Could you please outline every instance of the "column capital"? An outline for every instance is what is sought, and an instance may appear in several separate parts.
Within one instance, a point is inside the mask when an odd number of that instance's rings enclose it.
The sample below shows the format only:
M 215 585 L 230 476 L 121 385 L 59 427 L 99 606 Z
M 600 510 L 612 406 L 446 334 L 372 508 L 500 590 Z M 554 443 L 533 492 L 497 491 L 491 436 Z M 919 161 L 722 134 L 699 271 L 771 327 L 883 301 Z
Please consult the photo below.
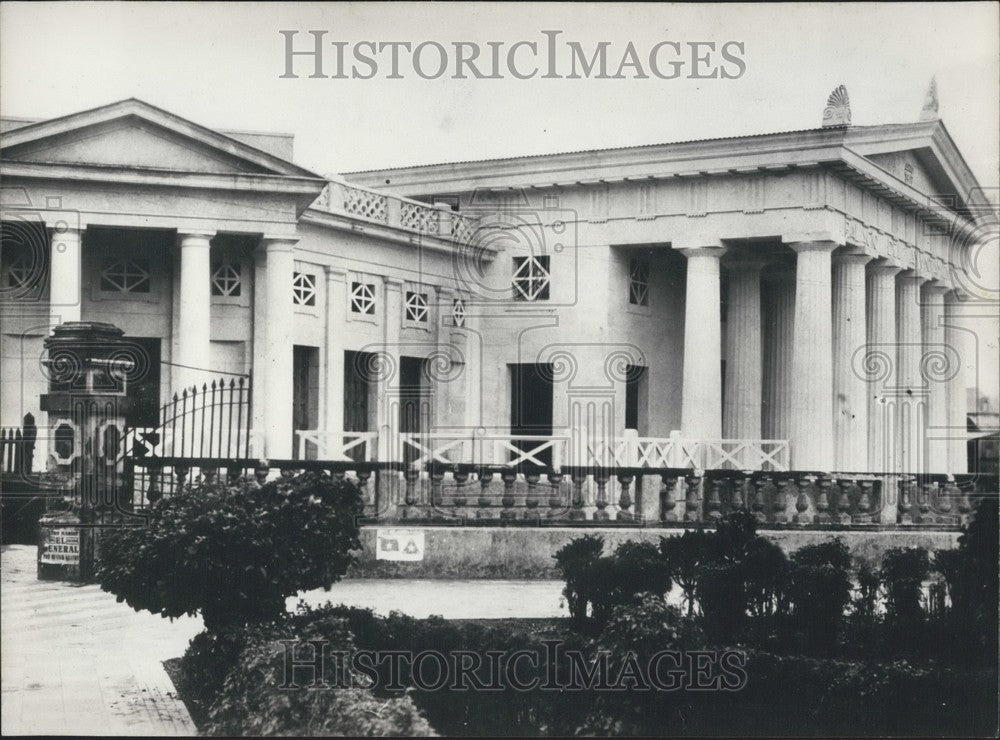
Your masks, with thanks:
M 834 264 L 847 264 L 866 265 L 872 261 L 874 257 L 859 251 L 847 251 L 849 252 L 835 253 L 832 258 Z
M 931 279 L 921 287 L 924 291 L 933 295 L 939 295 L 943 296 L 951 290 L 951 287 L 937 280 Z
M 398 278 L 386 276 L 383 276 L 383 281 L 387 288 L 401 289 L 404 281 Z
M 702 246 L 675 246 L 674 249 L 682 254 L 688 259 L 695 257 L 712 257 L 719 260 L 727 251 L 726 247 L 719 245 L 704 245 Z
M 215 231 L 192 229 L 177 229 L 177 243 L 183 246 L 207 245 L 216 235 Z
M 911 269 L 901 270 L 897 276 L 897 280 L 902 283 L 908 282 L 913 284 L 918 288 L 924 283 L 928 282 L 930 278 L 924 275 L 922 275 Z
M 266 252 L 292 252 L 295 246 L 299 240 L 299 236 L 279 235 L 264 235 L 261 241 L 265 248 Z
M 883 259 L 877 259 L 868 264 L 867 269 L 873 273 L 878 275 L 889 276 L 893 276 L 902 271 L 903 268 L 887 261 Z
M 324 271 L 327 281 L 337 281 L 346 279 L 348 271 L 342 268 L 336 267 L 329 265 L 324 265 Z
M 829 252 L 831 253 L 841 245 L 834 241 L 822 239 L 824 240 L 802 241 L 795 241 L 788 243 L 789 248 L 798 254 L 805 252 Z

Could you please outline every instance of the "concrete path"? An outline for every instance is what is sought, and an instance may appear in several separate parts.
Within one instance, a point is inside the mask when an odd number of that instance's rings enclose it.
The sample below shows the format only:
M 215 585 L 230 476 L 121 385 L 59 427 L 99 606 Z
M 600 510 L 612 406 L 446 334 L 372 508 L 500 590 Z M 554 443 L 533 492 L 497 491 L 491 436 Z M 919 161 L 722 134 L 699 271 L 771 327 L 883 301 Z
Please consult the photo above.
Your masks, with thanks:
M 5 735 L 188 735 L 197 732 L 161 663 L 182 655 L 191 637 L 202 629 L 201 618 L 163 619 L 145 612 L 138 613 L 95 586 L 37 581 L 34 546 L 4 545 L 0 562 L 0 685 L 2 692 L 0 731 Z M 314 606 L 327 602 L 370 608 L 383 615 L 394 609 L 420 618 L 435 614 L 448 618 L 535 618 L 567 616 L 561 601 L 561 581 L 442 581 L 395 579 L 391 580 L 349 580 L 336 583 L 330 591 L 316 590 L 300 596 Z M 288 606 L 293 609 L 300 597 L 289 598 Z
M 0 686 L 2 690 L 2 734 L 105 735 L 191 735 L 197 731 L 160 662 L 181 655 L 191 637 L 202 629 L 200 617 L 170 621 L 144 612 L 139 614 L 96 586 L 36 581 L 35 546 L 9 545 L 3 547 L 0 562 L 0 636 Z
M 333 585 L 330 591 L 316 590 L 301 594 L 301 598 L 313 607 L 328 602 L 373 609 L 378 614 L 385 615 L 395 610 L 420 618 L 436 615 L 449 619 L 537 618 L 569 617 L 568 610 L 563 606 L 561 592 L 564 584 L 560 581 L 481 580 L 366 579 L 341 581 Z M 294 597 L 287 600 L 287 607 L 292 610 L 300 598 Z

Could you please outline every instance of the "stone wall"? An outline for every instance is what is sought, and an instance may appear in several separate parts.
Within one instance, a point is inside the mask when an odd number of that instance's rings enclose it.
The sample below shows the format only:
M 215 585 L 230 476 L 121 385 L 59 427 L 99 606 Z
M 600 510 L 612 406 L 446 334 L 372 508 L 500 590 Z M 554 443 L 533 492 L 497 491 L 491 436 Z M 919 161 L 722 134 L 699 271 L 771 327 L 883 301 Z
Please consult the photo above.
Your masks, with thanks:
M 605 541 L 605 553 L 627 540 L 640 540 L 658 543 L 660 536 L 680 536 L 684 528 L 625 528 L 555 527 L 524 528 L 484 527 L 410 527 L 425 534 L 424 560 L 415 562 L 375 560 L 376 527 L 363 527 L 361 534 L 363 550 L 358 562 L 348 574 L 355 578 L 395 578 L 400 577 L 458 579 L 544 579 L 559 578 L 554 568 L 553 554 L 562 546 L 574 538 L 589 534 L 601 534 Z M 959 531 L 895 530 L 867 531 L 827 531 L 785 529 L 760 531 L 789 553 L 803 546 L 828 540 L 833 537 L 842 537 L 856 560 L 877 564 L 885 551 L 892 548 L 920 546 L 930 549 L 951 549 L 957 546 Z

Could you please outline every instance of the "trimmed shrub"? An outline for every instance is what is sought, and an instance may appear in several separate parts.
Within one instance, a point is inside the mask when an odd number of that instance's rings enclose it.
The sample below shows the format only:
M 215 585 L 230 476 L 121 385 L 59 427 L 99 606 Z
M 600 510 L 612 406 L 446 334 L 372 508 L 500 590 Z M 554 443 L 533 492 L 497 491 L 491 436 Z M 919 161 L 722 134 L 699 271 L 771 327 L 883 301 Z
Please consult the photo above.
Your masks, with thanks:
M 841 539 L 837 538 L 831 541 L 805 546 L 793 553 L 789 589 L 796 629 L 805 637 L 807 651 L 810 647 L 828 655 L 835 654 L 841 631 L 845 611 L 851 597 L 851 559 L 849 551 Z
M 167 618 L 201 612 L 207 629 L 214 632 L 233 625 L 272 621 L 282 616 L 286 598 L 302 590 L 330 586 L 344 574 L 360 546 L 357 521 L 363 510 L 359 489 L 350 482 L 310 472 L 294 477 L 283 477 L 260 486 L 247 479 L 198 486 L 161 499 L 151 507 L 145 527 L 109 529 L 102 538 L 98 577 L 101 587 L 137 610 L 145 609 Z
M 557 551 L 553 557 L 556 562 L 556 566 L 566 583 L 563 591 L 571 617 L 579 626 L 586 622 L 588 606 L 592 593 L 592 584 L 588 574 L 603 551 L 604 541 L 600 535 L 585 535 L 582 537 L 573 539 Z
M 671 579 L 667 564 L 656 545 L 646 542 L 627 541 L 620 544 L 611 556 L 601 556 L 604 540 L 599 536 L 586 535 L 563 546 L 555 555 L 557 566 L 567 582 L 563 592 L 573 621 L 579 627 L 586 626 L 589 606 L 591 619 L 595 625 L 602 625 L 616 606 L 634 602 L 640 593 L 653 593 L 662 597 L 671 587 Z
M 433 736 L 437 735 L 407 695 L 384 700 L 363 686 L 367 677 L 353 674 L 349 661 L 336 661 L 331 654 L 341 651 L 349 654 L 356 650 L 347 623 L 342 620 L 325 620 L 299 634 L 300 641 L 321 640 L 327 644 L 329 659 L 322 661 L 322 670 L 299 676 L 286 674 L 287 650 L 291 647 L 273 638 L 252 640 L 242 652 L 238 662 L 225 681 L 221 694 L 211 708 L 207 734 L 226 736 Z
M 697 582 L 703 566 L 709 556 L 710 535 L 699 528 L 698 530 L 687 530 L 679 537 L 661 537 L 659 548 L 672 579 L 681 588 L 688 617 L 693 616 L 696 599 Z
M 928 551 L 922 548 L 893 548 L 885 552 L 882 561 L 882 580 L 885 588 L 886 604 L 886 618 L 889 623 L 901 627 L 911 627 L 923 621 L 924 615 L 922 607 L 922 587 L 930 572 L 930 563 Z

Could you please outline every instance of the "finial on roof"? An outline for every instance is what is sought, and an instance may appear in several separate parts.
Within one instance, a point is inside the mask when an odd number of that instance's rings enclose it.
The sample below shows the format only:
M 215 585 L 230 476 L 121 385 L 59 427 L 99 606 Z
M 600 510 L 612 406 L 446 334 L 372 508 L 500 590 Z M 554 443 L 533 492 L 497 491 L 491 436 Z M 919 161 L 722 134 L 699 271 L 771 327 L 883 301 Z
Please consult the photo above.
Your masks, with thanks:
M 822 127 L 828 127 L 835 126 L 850 125 L 851 121 L 851 115 L 849 99 L 846 87 L 844 85 L 840 85 L 834 89 L 828 98 L 826 107 L 823 112 Z
M 938 112 L 939 106 L 936 78 L 932 76 L 924 101 L 919 120 L 922 121 L 929 121 L 938 120 L 939 116 Z

